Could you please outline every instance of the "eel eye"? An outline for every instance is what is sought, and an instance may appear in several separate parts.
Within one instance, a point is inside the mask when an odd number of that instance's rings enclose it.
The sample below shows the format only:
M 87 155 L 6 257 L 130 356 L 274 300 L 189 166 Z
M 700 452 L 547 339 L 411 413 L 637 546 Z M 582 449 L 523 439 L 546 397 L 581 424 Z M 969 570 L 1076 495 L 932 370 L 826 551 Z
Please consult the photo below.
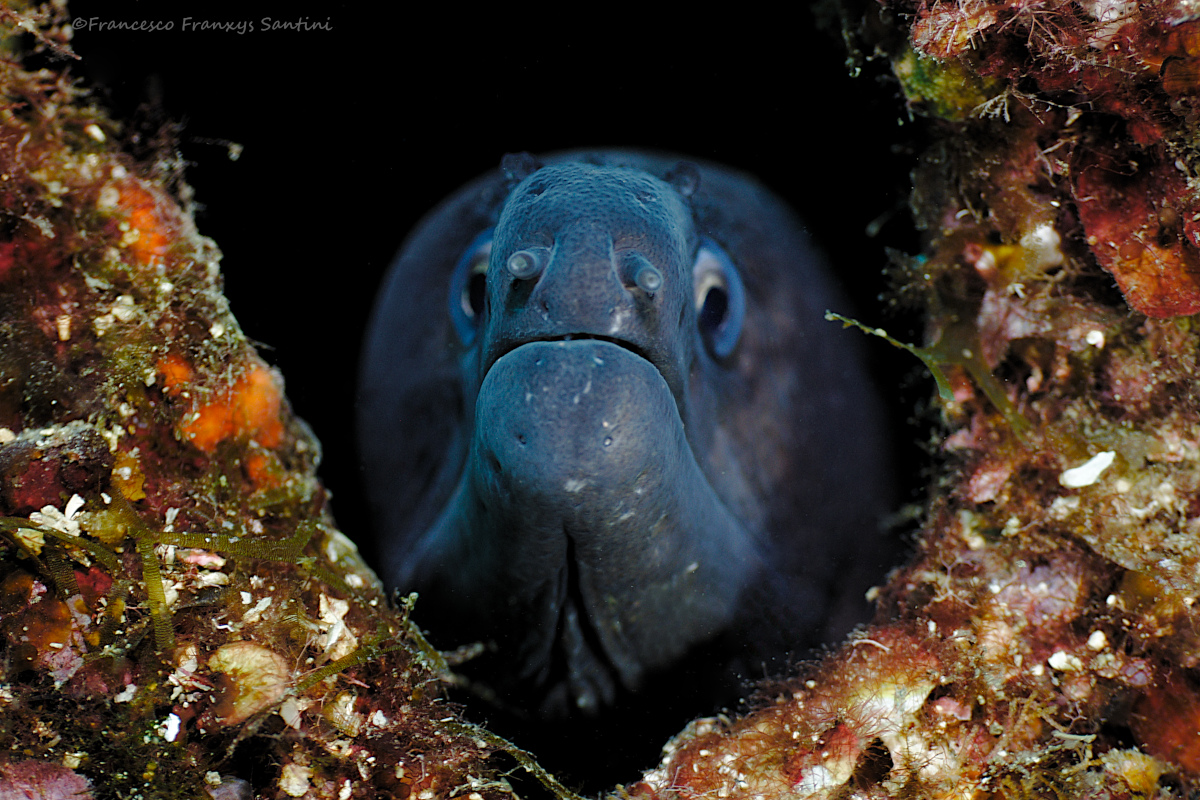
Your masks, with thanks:
M 709 354 L 720 361 L 731 355 L 739 339 L 745 316 L 745 293 L 740 277 L 728 254 L 719 245 L 707 238 L 702 238 L 693 269 L 693 278 L 698 328 Z
M 486 278 L 493 237 L 493 229 L 489 229 L 476 237 L 459 258 L 451 279 L 449 295 L 449 310 L 456 332 L 463 344 L 469 346 L 474 341 L 485 306 L 486 288 Z

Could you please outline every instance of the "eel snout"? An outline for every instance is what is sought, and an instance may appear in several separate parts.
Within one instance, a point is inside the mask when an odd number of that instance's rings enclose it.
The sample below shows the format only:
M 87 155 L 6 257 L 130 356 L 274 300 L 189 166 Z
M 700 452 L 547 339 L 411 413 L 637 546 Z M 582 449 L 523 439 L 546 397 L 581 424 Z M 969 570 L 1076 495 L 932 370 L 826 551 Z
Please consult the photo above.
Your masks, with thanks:
M 696 240 L 689 211 L 669 185 L 645 175 L 599 173 L 574 166 L 545 168 L 515 190 L 497 225 L 487 275 L 488 312 L 482 338 L 481 377 L 502 355 L 529 341 L 591 337 L 619 342 L 655 365 L 667 383 L 686 420 L 686 380 L 693 344 L 688 332 L 694 320 L 692 264 Z

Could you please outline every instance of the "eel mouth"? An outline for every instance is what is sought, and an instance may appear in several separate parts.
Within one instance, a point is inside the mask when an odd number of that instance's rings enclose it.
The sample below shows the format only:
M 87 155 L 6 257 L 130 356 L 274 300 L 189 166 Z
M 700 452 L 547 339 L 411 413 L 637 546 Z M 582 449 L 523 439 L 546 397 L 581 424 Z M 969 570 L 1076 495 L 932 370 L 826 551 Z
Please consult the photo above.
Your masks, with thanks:
M 595 342 L 613 345 L 649 364 L 666 384 L 675 402 L 676 410 L 682 419 L 686 419 L 686 398 L 684 394 L 685 383 L 681 377 L 684 371 L 680 368 L 673 368 L 670 359 L 626 338 L 588 332 L 573 332 L 564 334 L 535 336 L 507 341 L 492 349 L 490 360 L 484 365 L 480 375 L 481 382 L 486 380 L 497 363 L 513 352 L 532 345 L 542 344 Z
M 489 372 L 496 362 L 509 353 L 523 346 L 540 342 L 565 342 L 594 340 L 616 345 L 653 364 L 660 373 L 664 372 L 645 349 L 626 339 L 598 334 L 580 332 L 546 336 L 531 337 L 506 343 L 495 351 L 495 356 L 484 370 L 484 377 Z

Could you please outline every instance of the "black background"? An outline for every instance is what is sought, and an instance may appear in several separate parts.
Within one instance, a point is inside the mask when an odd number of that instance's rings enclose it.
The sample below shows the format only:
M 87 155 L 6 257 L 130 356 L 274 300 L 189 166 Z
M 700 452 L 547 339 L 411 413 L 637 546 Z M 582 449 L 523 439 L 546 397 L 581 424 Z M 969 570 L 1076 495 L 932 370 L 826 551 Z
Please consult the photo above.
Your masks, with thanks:
M 541 152 L 571 147 L 617 145 L 670 150 L 730 164 L 752 173 L 796 206 L 851 293 L 860 318 L 912 339 L 908 321 L 889 319 L 876 297 L 884 288 L 885 246 L 914 252 L 917 245 L 905 207 L 913 130 L 895 85 L 870 64 L 864 77 L 849 77 L 841 41 L 801 8 L 801 22 L 773 17 L 686 19 L 653 31 L 626 11 L 583 5 L 563 9 L 562 24 L 517 13 L 484 20 L 462 6 L 390 12 L 367 11 L 361 4 L 276 3 L 265 7 L 72 0 L 70 9 L 82 21 L 172 20 L 174 31 L 107 32 L 81 22 L 72 45 L 82 59 L 69 69 L 96 87 L 119 119 L 140 120 L 143 142 L 160 120 L 183 123 L 178 142 L 199 207 L 197 225 L 222 248 L 227 293 L 243 328 L 282 370 L 294 410 L 311 424 L 325 447 L 322 476 L 334 493 L 333 510 L 345 531 L 371 552 L 353 445 L 353 394 L 359 345 L 376 286 L 406 233 L 435 202 L 512 151 Z M 871 347 L 885 395 L 892 399 L 901 443 L 917 437 L 897 385 L 913 366 L 906 356 L 873 339 Z M 254 22 L 252 33 L 182 30 L 186 16 L 194 21 Z M 265 31 L 262 17 L 326 25 L 330 30 Z M 874 239 L 865 234 L 869 222 L 891 214 Z M 240 158 L 230 161 L 226 141 L 242 146 Z

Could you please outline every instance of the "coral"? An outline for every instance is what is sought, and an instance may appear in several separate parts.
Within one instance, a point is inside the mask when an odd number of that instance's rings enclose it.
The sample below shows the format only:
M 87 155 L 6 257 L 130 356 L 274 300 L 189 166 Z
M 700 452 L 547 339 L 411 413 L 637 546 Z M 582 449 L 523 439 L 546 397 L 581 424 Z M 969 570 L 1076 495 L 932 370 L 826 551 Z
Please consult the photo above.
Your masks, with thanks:
M 929 143 L 914 174 L 913 213 L 925 236 L 923 253 L 895 258 L 893 302 L 925 314 L 926 342 L 904 347 L 923 360 L 937 379 L 939 470 L 919 533 L 917 556 L 879 588 L 877 620 L 805 674 L 764 692 L 757 709 L 741 718 L 698 720 L 667 745 L 662 764 L 623 792 L 637 798 L 740 797 L 1099 797 L 1189 797 L 1200 777 L 1200 616 L 1200 407 L 1196 313 L 1200 311 L 1200 135 L 1200 14 L 1185 3 L 1094 3 L 885 0 L 841 9 L 848 39 L 863 53 L 888 60 L 913 114 L 925 116 Z

